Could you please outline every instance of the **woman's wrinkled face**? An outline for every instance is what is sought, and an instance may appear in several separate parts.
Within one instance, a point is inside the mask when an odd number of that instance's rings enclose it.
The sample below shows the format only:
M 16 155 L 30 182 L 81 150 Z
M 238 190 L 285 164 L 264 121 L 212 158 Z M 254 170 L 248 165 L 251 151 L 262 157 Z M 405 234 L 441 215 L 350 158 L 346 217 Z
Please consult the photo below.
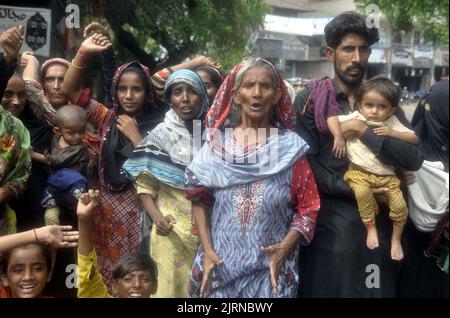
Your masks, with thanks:
M 18 117 L 20 116 L 24 109 L 26 102 L 25 86 L 23 81 L 20 77 L 16 76 L 12 76 L 8 82 L 7 86 L 2 99 L 1 103 L 5 110 L 9 111 L 13 116 Z
M 36 298 L 41 296 L 47 282 L 50 282 L 51 276 L 46 259 L 42 252 L 41 247 L 32 245 L 25 248 L 18 248 L 11 253 L 8 264 L 5 282 L 5 286 L 9 286 L 13 298 Z
M 44 77 L 43 87 L 44 93 L 47 97 L 50 104 L 57 109 L 63 106 L 68 104 L 69 100 L 68 95 L 64 93 L 63 89 L 62 87 L 65 75 L 67 71 L 67 67 L 63 65 L 59 64 L 54 64 L 47 67 Z
M 172 108 L 179 117 L 185 121 L 189 121 L 195 118 L 199 112 L 201 108 L 201 99 L 199 95 L 194 91 L 190 85 L 180 83 L 174 85 L 171 91 L 170 98 L 170 103 Z
M 259 67 L 255 67 L 246 71 L 243 77 L 242 82 L 238 90 L 233 93 L 233 98 L 235 103 L 241 107 L 241 115 L 243 119 L 245 118 L 251 120 L 269 120 L 269 117 L 274 106 L 278 101 L 279 97 L 279 92 L 275 88 L 271 74 L 265 68 Z
M 201 70 L 196 72 L 202 80 L 205 85 L 210 102 L 210 104 L 211 104 L 215 97 L 217 92 L 219 89 L 219 87 L 215 86 L 209 74 Z
M 134 115 L 141 110 L 145 100 L 146 95 L 145 88 L 138 74 L 134 72 L 125 73 L 120 77 L 117 89 L 117 98 L 120 106 L 126 113 L 130 115 Z

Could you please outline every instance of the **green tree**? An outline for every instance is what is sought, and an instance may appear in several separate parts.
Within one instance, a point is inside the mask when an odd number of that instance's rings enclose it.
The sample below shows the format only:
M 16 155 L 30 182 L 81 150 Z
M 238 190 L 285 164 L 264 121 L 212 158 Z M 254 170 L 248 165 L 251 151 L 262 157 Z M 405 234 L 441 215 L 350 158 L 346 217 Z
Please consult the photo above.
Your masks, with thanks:
M 97 0 L 90 2 L 83 2 L 83 9 L 85 23 L 99 19 L 95 17 L 103 16 L 113 32 L 116 49 L 119 53 L 119 59 L 128 59 L 134 57 L 151 68 L 157 68 L 178 63 L 186 58 L 196 54 L 204 54 L 213 57 L 227 70 L 248 53 L 247 46 L 250 36 L 262 26 L 265 14 L 269 9 L 265 0 L 122 0 Z
M 369 4 L 376 4 L 394 28 L 408 32 L 413 29 L 413 24 L 417 22 L 417 27 L 424 31 L 425 39 L 436 44 L 449 44 L 449 38 L 448 30 L 449 26 L 449 0 L 355 0 L 357 7 L 363 11 Z

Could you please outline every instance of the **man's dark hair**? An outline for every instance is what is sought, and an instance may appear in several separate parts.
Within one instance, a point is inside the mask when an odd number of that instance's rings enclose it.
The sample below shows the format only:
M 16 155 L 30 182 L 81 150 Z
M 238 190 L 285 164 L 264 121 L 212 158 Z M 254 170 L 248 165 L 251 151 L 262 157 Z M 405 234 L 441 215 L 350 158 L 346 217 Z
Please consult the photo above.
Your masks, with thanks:
M 361 103 L 363 95 L 370 91 L 375 91 L 389 101 L 392 107 L 398 107 L 400 100 L 402 91 L 398 86 L 393 83 L 390 79 L 383 77 L 375 77 L 362 83 L 359 87 L 355 95 L 356 103 L 359 104 Z
M 157 266 L 155 262 L 149 255 L 139 252 L 125 255 L 121 257 L 115 268 L 113 272 L 113 280 L 117 281 L 125 276 L 130 273 L 136 271 L 148 271 L 150 275 L 150 279 L 154 285 L 154 290 L 158 289 L 157 288 L 157 282 L 158 270 Z
M 365 16 L 363 16 L 353 11 L 346 11 L 337 16 L 328 23 L 325 27 L 325 37 L 327 46 L 335 49 L 341 42 L 343 37 L 351 33 L 362 35 L 366 40 L 369 46 L 379 41 L 379 37 L 378 30 L 375 26 L 370 28 L 366 25 L 366 20 Z
M 47 269 L 47 273 L 49 273 L 52 269 L 52 257 L 50 248 L 46 245 L 39 243 L 32 243 L 28 244 L 25 244 L 25 245 L 14 248 L 0 255 L 0 278 L 2 274 L 6 276 L 10 258 L 13 252 L 20 249 L 26 249 L 34 247 L 39 247 L 46 261 Z

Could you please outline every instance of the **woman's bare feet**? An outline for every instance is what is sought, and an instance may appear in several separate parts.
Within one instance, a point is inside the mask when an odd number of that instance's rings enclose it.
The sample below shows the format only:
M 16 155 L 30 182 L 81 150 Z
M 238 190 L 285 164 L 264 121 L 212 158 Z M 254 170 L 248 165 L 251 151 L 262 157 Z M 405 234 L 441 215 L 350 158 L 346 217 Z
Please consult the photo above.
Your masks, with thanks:
M 367 228 L 367 241 L 366 243 L 368 248 L 371 249 L 377 248 L 379 245 L 378 239 L 377 230 L 375 226 L 370 226 L 372 227 Z
M 398 261 L 402 260 L 404 256 L 400 240 L 392 239 L 391 242 L 391 258 Z

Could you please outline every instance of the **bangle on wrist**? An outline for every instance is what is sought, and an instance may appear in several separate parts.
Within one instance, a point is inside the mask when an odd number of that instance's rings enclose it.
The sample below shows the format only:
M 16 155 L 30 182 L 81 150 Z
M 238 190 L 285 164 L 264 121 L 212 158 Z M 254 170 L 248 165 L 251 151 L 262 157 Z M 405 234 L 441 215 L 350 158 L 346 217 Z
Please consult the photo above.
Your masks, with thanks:
M 38 242 L 39 242 L 39 239 L 38 238 L 36 229 L 33 229 L 34 234 L 35 238 L 35 241 Z
M 86 65 L 82 66 L 79 66 L 74 63 L 74 58 L 71 62 L 72 66 L 77 69 L 80 70 L 82 70 L 86 68 Z

